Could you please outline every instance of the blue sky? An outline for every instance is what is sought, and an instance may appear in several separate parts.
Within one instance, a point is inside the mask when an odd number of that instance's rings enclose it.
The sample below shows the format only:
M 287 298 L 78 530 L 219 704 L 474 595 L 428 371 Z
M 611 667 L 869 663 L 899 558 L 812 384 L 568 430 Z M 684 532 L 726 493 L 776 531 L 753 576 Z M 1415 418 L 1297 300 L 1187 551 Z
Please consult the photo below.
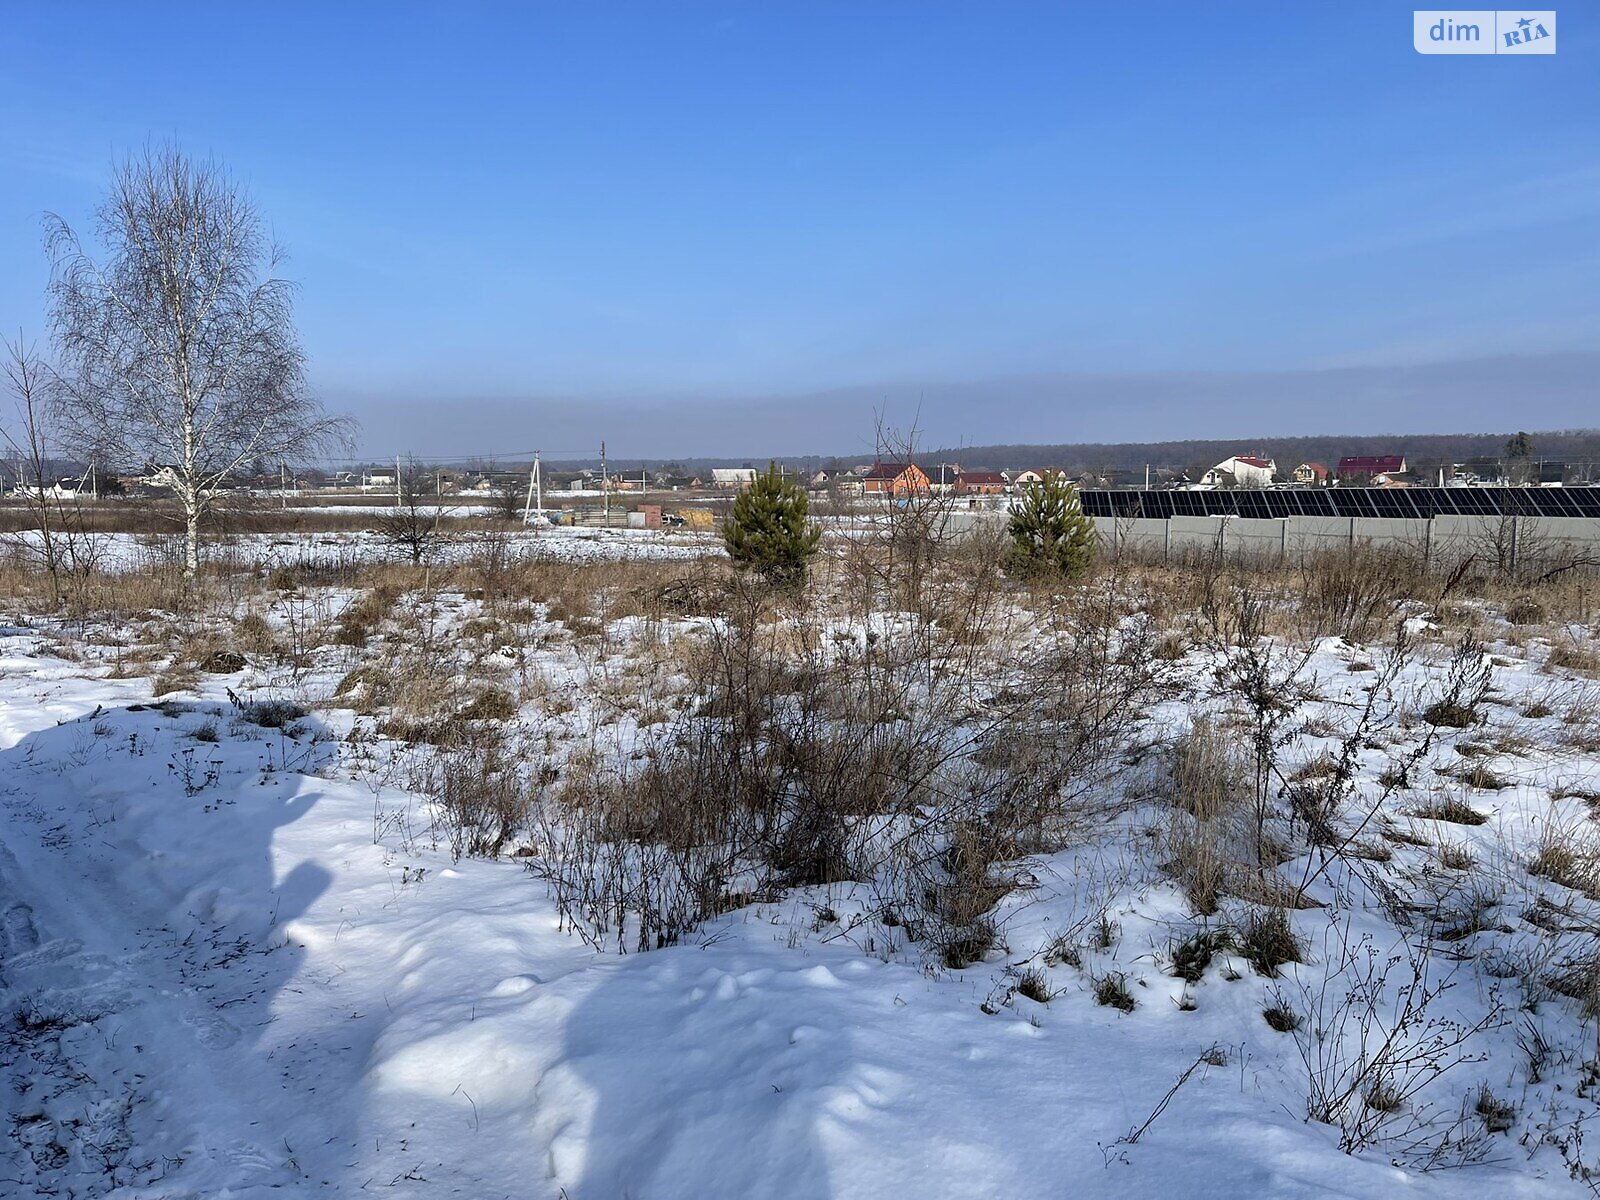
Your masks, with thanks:
M 1043 440 L 1600 425 L 1600 409 L 1583 387 L 1600 353 L 1600 68 L 1591 10 L 1560 9 L 1556 57 L 1419 57 L 1411 46 L 1411 8 L 1392 4 L 766 4 L 31 4 L 9 6 L 0 40 L 0 324 L 41 330 L 46 269 L 38 230 L 47 208 L 86 226 L 113 157 L 154 137 L 220 156 L 251 188 L 287 248 L 316 389 L 362 421 L 368 450 L 477 449 L 606 436 L 628 454 L 854 451 L 869 434 L 874 406 L 903 424 L 932 393 L 921 419 L 934 442 Z M 1414 366 L 1527 355 L 1529 384 L 1515 395 L 1452 388 L 1364 392 L 1330 408 L 1325 388 L 1297 397 L 1296 376 L 1357 369 L 1392 381 Z M 1180 382 L 1154 407 L 1117 383 L 1197 374 L 1240 380 L 1189 405 Z M 812 421 L 787 411 L 822 393 Z

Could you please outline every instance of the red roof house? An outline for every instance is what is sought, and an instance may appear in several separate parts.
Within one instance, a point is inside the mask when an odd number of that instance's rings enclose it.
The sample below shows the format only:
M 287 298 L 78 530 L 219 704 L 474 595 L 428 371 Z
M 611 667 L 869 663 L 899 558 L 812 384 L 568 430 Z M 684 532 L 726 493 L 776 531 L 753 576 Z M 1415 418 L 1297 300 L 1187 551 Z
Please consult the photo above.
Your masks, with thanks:
M 1403 455 L 1375 455 L 1373 456 L 1352 456 L 1342 457 L 1338 463 L 1337 476 L 1395 474 L 1404 473 L 1408 469 Z
M 1007 486 L 1006 477 L 999 471 L 962 471 L 957 474 L 955 480 L 955 490 L 958 495 L 999 495 L 1005 493 Z

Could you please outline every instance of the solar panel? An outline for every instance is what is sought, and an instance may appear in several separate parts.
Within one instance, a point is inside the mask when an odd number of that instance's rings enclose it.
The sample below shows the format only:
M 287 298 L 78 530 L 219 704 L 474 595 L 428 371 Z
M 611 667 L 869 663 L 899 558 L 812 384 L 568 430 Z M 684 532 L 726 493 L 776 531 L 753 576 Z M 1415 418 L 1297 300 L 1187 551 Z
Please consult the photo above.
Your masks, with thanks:
M 1268 493 L 1268 504 L 1274 515 L 1280 517 L 1304 515 L 1303 493 L 1299 491 L 1281 491 Z
M 1279 519 L 1299 513 L 1294 501 L 1293 493 L 1285 491 L 1270 491 L 1262 493 L 1262 506 L 1269 517 Z
M 1454 497 L 1458 511 L 1463 515 L 1497 516 L 1501 512 L 1496 496 L 1492 495 L 1490 489 L 1464 488 L 1456 489 L 1459 494 Z
M 1407 489 L 1361 488 L 1186 491 L 1132 491 L 1086 490 L 1079 494 L 1086 514 L 1099 517 L 1166 519 L 1175 516 L 1240 516 L 1252 519 L 1280 519 L 1291 516 L 1329 516 L 1396 519 L 1426 519 L 1441 515 L 1496 517 L 1502 514 L 1600 518 L 1600 486 L 1585 485 L 1562 488 L 1506 487 L 1411 488 Z
M 1537 489 L 1531 497 L 1536 511 L 1540 516 L 1574 516 L 1581 515 L 1562 489 Z
M 1265 497 L 1265 493 L 1257 491 L 1247 491 L 1236 494 L 1237 512 L 1239 516 L 1251 519 L 1270 519 L 1273 514 L 1269 511 Z
M 1459 511 L 1455 503 L 1453 493 L 1462 489 L 1437 488 L 1429 489 L 1431 510 L 1430 515 L 1455 515 Z
M 1324 489 L 1315 491 L 1304 493 L 1304 501 L 1309 515 L 1330 516 L 1336 516 L 1337 512 L 1330 497 Z

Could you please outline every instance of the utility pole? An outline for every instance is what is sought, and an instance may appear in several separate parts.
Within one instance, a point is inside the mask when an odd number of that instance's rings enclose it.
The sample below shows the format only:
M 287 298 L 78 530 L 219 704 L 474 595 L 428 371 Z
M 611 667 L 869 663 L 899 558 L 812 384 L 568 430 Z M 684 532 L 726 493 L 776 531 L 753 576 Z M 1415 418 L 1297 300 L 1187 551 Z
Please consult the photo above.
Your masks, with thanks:
M 400 467 L 401 459 L 397 453 L 395 464 L 396 508 L 404 508 L 404 503 L 402 493 L 401 474 Z
M 280 486 L 281 508 L 287 510 L 287 492 L 288 488 L 286 467 L 286 463 L 280 460 Z
M 609 491 L 607 473 L 606 444 L 603 439 L 600 446 L 601 474 L 601 484 L 603 499 L 604 524 L 609 526 Z
M 540 452 L 536 450 L 531 467 L 527 498 L 524 511 L 524 525 L 528 525 L 537 497 L 537 511 L 543 514 L 542 491 L 542 477 L 540 457 Z

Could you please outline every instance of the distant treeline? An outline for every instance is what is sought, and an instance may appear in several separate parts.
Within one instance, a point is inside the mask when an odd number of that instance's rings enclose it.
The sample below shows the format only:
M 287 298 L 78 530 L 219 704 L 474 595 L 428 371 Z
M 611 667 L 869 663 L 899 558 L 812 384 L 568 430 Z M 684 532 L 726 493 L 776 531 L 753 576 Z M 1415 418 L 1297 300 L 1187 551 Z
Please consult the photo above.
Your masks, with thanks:
M 948 462 L 969 469 L 1014 470 L 1057 466 L 1073 474 L 1141 476 L 1147 464 L 1154 471 L 1203 471 L 1232 455 L 1261 455 L 1272 458 L 1285 475 L 1301 462 L 1319 462 L 1333 470 L 1342 456 L 1402 454 L 1414 470 L 1427 473 L 1444 464 L 1500 461 L 1513 431 L 1489 434 L 1324 435 L 1303 437 L 1249 437 L 1155 442 L 987 445 L 915 449 L 914 458 L 925 466 Z M 713 467 L 766 467 L 769 456 L 644 459 L 615 456 L 607 464 L 610 473 L 636 475 L 642 468 L 651 474 L 666 468 L 671 475 L 705 476 Z M 1530 432 L 1537 459 L 1575 464 L 1600 464 L 1600 429 Z M 873 461 L 872 453 L 845 455 L 776 455 L 781 464 L 795 471 L 837 470 Z M 599 458 L 544 461 L 547 474 L 561 474 L 599 467 Z M 526 462 L 494 464 L 501 470 L 527 470 Z M 885 451 L 885 459 L 901 458 L 903 450 Z
M 1153 469 L 1203 470 L 1233 455 L 1260 455 L 1272 459 L 1285 474 L 1302 462 L 1319 462 L 1333 469 L 1344 456 L 1403 454 L 1413 470 L 1428 471 L 1442 464 L 1501 459 L 1512 432 L 1492 434 L 1329 435 L 1325 436 L 1240 438 L 1134 443 L 1097 443 L 1046 445 L 997 445 L 934 449 L 921 456 L 930 461 L 958 462 L 965 467 L 1005 470 L 1053 466 L 1075 473 L 1141 473 L 1147 464 Z M 1600 429 L 1531 432 L 1536 458 L 1574 463 L 1600 463 Z

